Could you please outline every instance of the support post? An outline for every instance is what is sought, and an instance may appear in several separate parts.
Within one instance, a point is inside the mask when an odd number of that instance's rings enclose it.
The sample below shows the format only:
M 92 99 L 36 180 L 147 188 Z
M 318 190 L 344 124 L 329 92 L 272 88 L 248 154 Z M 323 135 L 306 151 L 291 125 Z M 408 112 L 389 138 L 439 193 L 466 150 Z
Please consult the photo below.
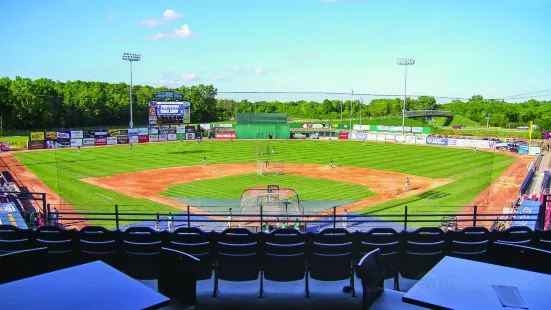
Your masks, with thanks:
M 336 228 L 336 206 L 334 206 L 333 209 L 333 228 Z
M 406 231 L 407 231 L 408 215 L 408 208 L 409 207 L 405 206 L 404 215 L 404 226 L 403 230 Z
M 190 212 L 190 207 L 191 206 L 187 205 L 187 222 L 188 228 L 191 227 Z
M 260 204 L 260 231 L 264 230 L 263 229 L 263 206 L 264 205 Z
M 44 216 L 45 221 L 45 225 L 51 225 L 50 212 L 51 209 L 50 204 L 47 204 L 47 208 L 45 213 Z
M 116 229 L 119 230 L 119 211 L 118 204 L 115 204 L 115 217 L 116 225 Z
M 476 227 L 477 223 L 477 207 L 475 204 L 474 208 L 473 219 L 473 227 Z
M 47 208 L 46 199 L 46 195 L 44 192 L 42 195 L 42 209 L 43 209 L 42 211 L 44 216 L 46 216 L 47 209 L 45 208 Z

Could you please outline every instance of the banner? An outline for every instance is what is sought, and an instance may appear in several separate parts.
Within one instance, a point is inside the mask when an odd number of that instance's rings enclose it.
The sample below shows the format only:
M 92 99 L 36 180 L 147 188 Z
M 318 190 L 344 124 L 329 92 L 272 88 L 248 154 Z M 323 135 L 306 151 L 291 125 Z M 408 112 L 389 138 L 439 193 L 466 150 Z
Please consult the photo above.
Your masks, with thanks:
M 427 137 L 415 137 L 415 143 L 418 144 L 427 144 Z
M 349 139 L 352 140 L 358 140 L 363 141 L 367 140 L 367 136 L 368 137 L 366 133 L 355 133 L 353 132 L 349 134 Z
M 148 133 L 148 135 L 158 135 L 159 133 L 159 129 L 157 128 L 149 128 Z
M 70 142 L 70 146 L 73 147 L 83 146 L 83 139 L 71 139 Z
M 540 155 L 541 153 L 541 147 L 534 146 L 530 146 L 529 149 L 529 155 L 536 156 Z
M 127 136 L 120 136 L 116 137 L 117 139 L 117 144 L 128 144 L 129 142 L 129 137 Z
M 445 138 L 427 137 L 426 143 L 428 144 L 437 145 L 446 145 L 448 144 L 448 140 L 449 139 Z
M 480 149 L 495 149 L 497 144 L 493 141 L 487 140 L 481 140 L 459 139 L 448 139 L 448 146 L 457 147 L 482 148 Z
M 528 154 L 529 152 L 529 145 L 527 144 L 522 144 L 518 146 L 520 147 L 519 148 L 518 153 L 521 154 Z
M 95 134 L 94 131 L 87 130 L 83 130 L 83 137 L 84 139 L 89 138 L 95 138 Z
M 135 136 L 139 135 L 138 131 L 139 130 L 135 128 L 133 129 L 128 129 L 128 136 Z
M 182 134 L 186 133 L 186 128 L 184 127 L 177 127 L 176 129 L 176 133 L 178 134 Z
M 148 135 L 149 133 L 149 132 L 148 128 L 138 128 L 138 135 Z
M 212 124 L 212 127 L 215 128 L 231 128 L 233 127 L 232 124 Z
M 412 133 L 423 133 L 423 127 L 412 127 Z
M 71 147 L 71 143 L 70 139 L 57 139 L 55 140 L 54 141 L 54 148 L 69 148 Z
M 186 134 L 184 133 L 177 133 L 176 136 L 177 140 L 185 140 L 186 138 Z
M 134 143 L 139 143 L 139 136 L 135 135 L 131 135 L 133 136 L 129 136 L 129 143 L 136 144 Z
M 211 129 L 210 124 L 200 124 L 200 128 L 203 130 L 209 130 Z
M 145 143 L 149 142 L 149 136 L 147 135 L 139 135 L 138 138 L 138 142 L 141 143 Z
M 117 137 L 107 137 L 106 140 L 107 145 L 113 145 L 117 144 Z
M 7 141 L 3 141 L 5 142 L 0 142 L 0 151 L 9 151 L 9 142 Z
M 107 130 L 95 130 L 94 133 L 95 137 L 107 137 L 108 133 L 107 134 Z
M 127 136 L 128 136 L 128 130 L 126 129 L 110 129 L 112 130 L 108 130 L 108 134 L 110 137 Z
M 415 136 L 407 136 L 406 135 L 405 140 L 406 143 L 415 144 L 416 142 Z
M 169 141 L 168 140 L 168 135 L 166 134 L 160 134 L 158 137 L 158 141 L 161 142 Z
M 149 135 L 149 141 L 147 142 L 158 142 L 159 140 L 159 136 L 157 135 Z
M 191 132 L 184 134 L 186 135 L 186 139 L 188 140 L 192 140 L 195 139 L 195 133 Z
M 95 138 L 95 144 L 96 146 L 100 146 L 107 145 L 107 138 L 102 137 L 100 138 Z
M 42 149 L 46 148 L 45 147 L 45 141 L 30 141 L 29 144 L 29 150 Z
M 155 116 L 149 116 L 149 120 L 148 124 L 151 125 L 157 125 L 157 117 Z
M 376 140 L 379 141 L 385 141 L 385 135 L 381 134 L 377 134 L 377 136 Z
M 83 146 L 92 146 L 96 145 L 95 138 L 84 138 L 83 141 Z M 97 138 L 100 139 L 102 138 Z
M 58 132 L 57 133 L 57 138 L 60 139 L 70 139 L 71 137 L 70 131 L 60 131 Z
M 156 106 L 155 104 L 151 104 L 150 102 L 149 113 L 148 111 L 149 116 L 155 116 L 157 115 L 157 111 Z
M 338 139 L 341 140 L 345 139 L 346 141 L 349 137 L 349 133 L 347 132 L 340 132 L 338 136 Z
M 327 124 L 304 124 L 303 123 L 302 128 L 311 129 L 328 129 L 332 128 L 331 125 Z
M 57 139 L 57 132 L 45 132 L 45 136 L 46 140 L 53 140 Z
M 196 130 L 192 127 L 187 127 L 189 128 L 185 128 L 185 132 L 188 133 L 194 133 L 195 131 Z
M 168 136 L 168 141 L 176 141 L 176 137 L 177 139 L 176 135 L 178 134 L 174 133 L 169 133 Z
M 368 131 L 372 128 L 371 127 L 370 125 L 355 125 L 357 124 L 353 125 L 353 129 L 356 130 Z
M 377 125 L 376 128 L 377 131 L 382 132 L 402 132 L 402 126 L 393 126 Z M 412 128 L 407 126 L 404 127 L 404 132 L 411 132 L 412 130 Z
M 225 132 L 217 131 L 215 137 L 217 140 L 221 140 L 236 139 L 236 132 Z
M 174 127 L 169 127 L 167 131 L 168 134 L 176 134 L 177 132 L 176 133 L 176 128 Z
M 160 128 L 159 129 L 159 134 L 162 135 L 167 135 L 168 133 L 168 128 L 164 127 Z
M 377 136 L 376 134 L 372 134 L 371 133 L 367 134 L 367 136 L 368 140 L 372 141 L 376 141 L 377 140 Z
M 397 141 L 395 142 L 405 142 L 405 138 L 407 137 L 403 136 L 399 135 L 400 136 L 396 136 L 395 140 Z
M 188 106 L 190 106 L 189 102 L 166 102 L 160 103 L 162 102 L 157 102 L 156 106 L 157 112 L 157 116 L 174 115 L 183 115 L 184 113 L 184 106 L 190 107 Z
M 31 142 L 33 140 L 37 141 L 40 140 L 45 140 L 45 133 L 43 132 L 30 132 L 30 138 Z
M 394 135 L 385 135 L 385 141 L 388 142 L 396 142 L 396 136 Z
M 82 139 L 84 138 L 83 131 L 71 131 L 70 134 L 71 134 L 71 138 L 74 139 Z

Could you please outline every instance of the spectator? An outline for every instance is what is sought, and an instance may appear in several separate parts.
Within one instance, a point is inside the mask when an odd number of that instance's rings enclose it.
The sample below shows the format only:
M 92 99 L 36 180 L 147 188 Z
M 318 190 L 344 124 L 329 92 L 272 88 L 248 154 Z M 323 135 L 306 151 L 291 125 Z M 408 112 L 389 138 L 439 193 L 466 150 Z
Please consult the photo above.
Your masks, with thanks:
M 228 215 L 228 219 L 227 226 L 228 228 L 231 227 L 232 215 L 232 208 L 229 208 Z
M 59 211 L 54 207 L 53 215 L 52 217 L 53 221 L 53 225 L 56 226 L 58 226 L 59 220 Z
M 174 228 L 173 217 L 170 211 L 169 214 L 169 215 L 167 219 L 168 219 L 167 224 L 168 222 L 168 231 L 171 232 L 172 232 Z
M 160 222 L 158 219 L 155 224 L 154 229 L 156 231 L 160 231 Z
M 343 229 L 344 227 L 346 230 L 347 226 L 347 209 L 345 209 L 342 216 L 343 225 Z

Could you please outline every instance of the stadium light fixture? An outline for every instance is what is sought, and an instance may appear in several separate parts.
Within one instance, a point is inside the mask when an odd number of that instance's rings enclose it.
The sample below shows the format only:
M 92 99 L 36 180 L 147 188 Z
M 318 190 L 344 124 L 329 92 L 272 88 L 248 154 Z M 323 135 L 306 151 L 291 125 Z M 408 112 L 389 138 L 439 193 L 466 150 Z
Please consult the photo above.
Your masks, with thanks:
M 403 66 L 405 66 L 405 70 L 404 91 L 404 101 L 403 108 L 402 129 L 402 135 L 404 135 L 405 129 L 405 116 L 406 112 L 407 88 L 407 67 L 415 64 L 415 60 L 412 58 L 398 58 L 397 60 L 397 64 Z
M 141 60 L 141 55 L 133 53 L 124 53 L 122 56 L 122 60 L 127 61 L 130 63 L 130 92 L 129 90 L 130 98 L 130 118 L 129 127 L 133 129 L 133 114 L 132 103 L 133 99 L 132 92 L 132 62 L 137 62 Z

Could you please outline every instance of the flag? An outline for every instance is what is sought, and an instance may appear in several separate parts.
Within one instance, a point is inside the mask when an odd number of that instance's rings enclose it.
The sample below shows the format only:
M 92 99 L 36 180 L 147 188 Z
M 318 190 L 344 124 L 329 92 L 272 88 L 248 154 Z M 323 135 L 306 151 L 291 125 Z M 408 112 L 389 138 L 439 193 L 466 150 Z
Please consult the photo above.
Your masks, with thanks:
M 530 146 L 531 144 L 532 137 L 533 127 L 533 121 L 530 121 L 529 132 Z

